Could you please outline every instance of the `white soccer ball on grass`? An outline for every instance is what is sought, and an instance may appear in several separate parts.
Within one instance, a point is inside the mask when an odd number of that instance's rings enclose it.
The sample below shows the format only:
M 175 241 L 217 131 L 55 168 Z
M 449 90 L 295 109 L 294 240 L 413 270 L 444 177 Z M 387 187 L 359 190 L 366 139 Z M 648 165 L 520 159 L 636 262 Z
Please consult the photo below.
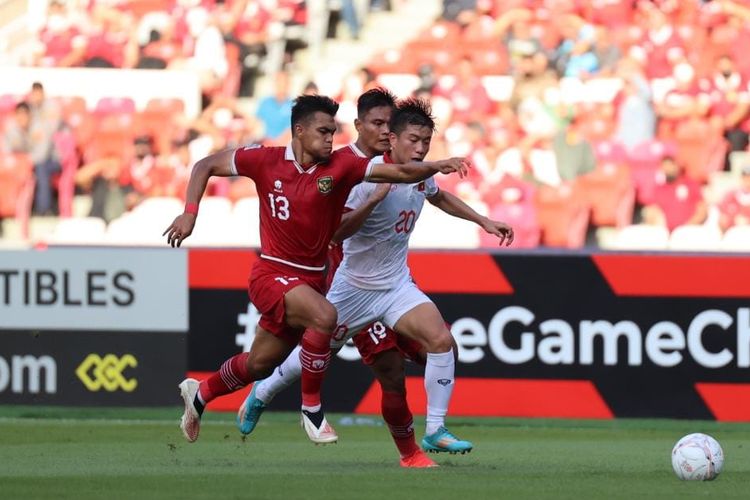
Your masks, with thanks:
M 711 436 L 701 433 L 692 433 L 681 438 L 675 445 L 672 451 L 672 465 L 675 473 L 681 480 L 713 480 L 719 475 L 723 467 L 724 459 L 723 451 L 719 443 Z

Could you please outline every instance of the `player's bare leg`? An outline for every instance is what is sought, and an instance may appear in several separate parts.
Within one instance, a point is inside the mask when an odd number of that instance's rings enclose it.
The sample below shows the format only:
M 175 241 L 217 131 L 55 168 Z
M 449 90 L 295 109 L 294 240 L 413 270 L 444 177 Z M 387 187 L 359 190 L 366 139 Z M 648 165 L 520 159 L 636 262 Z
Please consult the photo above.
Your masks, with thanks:
M 200 382 L 193 379 L 186 379 L 179 386 L 181 394 L 185 404 L 185 409 L 180 426 L 185 437 L 190 443 L 198 439 L 200 428 L 200 419 L 207 404 L 215 398 L 238 390 L 252 382 L 266 377 L 285 359 L 295 346 L 259 327 L 256 331 L 256 335 L 250 352 L 244 352 L 234 356 L 226 361 L 219 370 L 206 379 Z
M 427 353 L 424 382 L 427 395 L 427 415 L 425 436 L 421 446 L 427 451 L 433 452 L 466 453 L 474 447 L 470 442 L 458 439 L 445 428 L 445 418 L 455 382 L 455 361 L 452 336 L 436 306 L 429 301 L 415 307 L 403 315 L 394 326 L 395 331 L 420 342 L 425 346 Z
M 302 384 L 302 426 L 311 440 L 318 444 L 335 443 L 338 438 L 334 430 L 327 422 L 322 407 L 320 392 L 323 379 L 331 358 L 330 342 L 332 333 L 336 326 L 337 316 L 336 309 L 320 294 L 309 286 L 298 286 L 285 295 L 286 322 L 291 326 L 306 327 L 301 343 L 300 360 L 302 368 L 301 380 Z
M 377 354 L 371 368 L 382 388 L 381 412 L 400 454 L 400 466 L 408 468 L 425 468 L 438 466 L 418 446 L 415 439 L 413 425 L 413 418 L 406 399 L 405 374 L 404 358 L 398 350 L 391 349 Z

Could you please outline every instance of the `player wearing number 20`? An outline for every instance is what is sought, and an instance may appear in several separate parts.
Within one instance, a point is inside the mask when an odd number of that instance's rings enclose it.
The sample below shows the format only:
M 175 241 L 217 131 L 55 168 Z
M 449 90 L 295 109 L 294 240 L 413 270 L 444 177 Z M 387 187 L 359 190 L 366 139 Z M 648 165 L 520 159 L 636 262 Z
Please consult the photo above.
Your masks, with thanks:
M 482 216 L 452 194 L 439 190 L 433 178 L 416 183 L 392 185 L 389 192 L 372 211 L 359 230 L 343 242 L 344 257 L 326 297 L 337 308 L 339 325 L 331 347 L 340 347 L 350 335 L 358 334 L 367 325 L 378 319 L 398 333 L 421 343 L 427 352 L 424 382 L 427 396 L 427 412 L 426 433 L 421 446 L 429 452 L 464 452 L 472 450 L 472 443 L 458 439 L 446 429 L 444 422 L 455 381 L 454 372 L 455 368 L 452 337 L 438 309 L 411 279 L 407 263 L 408 241 L 426 200 L 448 214 L 474 222 L 486 231 L 499 237 L 500 243 L 511 244 L 514 231 L 507 225 Z M 429 104 L 419 99 L 409 99 L 399 103 L 390 120 L 391 151 L 372 160 L 386 164 L 423 160 L 429 151 L 434 125 Z M 355 210 L 364 205 L 379 187 L 366 181 L 353 189 L 346 203 L 346 208 Z
M 321 408 L 320 385 L 330 357 L 330 337 L 337 324 L 337 311 L 322 294 L 325 284 L 323 272 L 329 243 L 339 223 L 345 202 L 352 188 L 362 181 L 408 183 L 421 181 L 439 172 L 465 174 L 467 166 L 463 159 L 457 158 L 434 162 L 403 165 L 375 164 L 368 159 L 332 152 L 333 136 L 336 130 L 334 118 L 339 105 L 326 96 L 298 96 L 292 109 L 292 142 L 286 147 L 247 147 L 220 152 L 199 160 L 194 167 L 187 189 L 185 213 L 178 216 L 165 232 L 169 244 L 177 246 L 192 233 L 198 212 L 198 205 L 210 177 L 240 175 L 252 178 L 255 182 L 260 202 L 261 258 L 254 265 L 250 276 L 249 297 L 262 314 L 251 350 L 228 359 L 217 372 L 202 381 L 187 378 L 179 386 L 185 405 L 180 427 L 190 443 L 198 439 L 201 414 L 206 404 L 215 398 L 238 390 L 252 382 L 266 377 L 283 361 L 302 338 L 302 424 L 309 438 L 318 443 L 334 442 L 337 438 L 328 424 Z

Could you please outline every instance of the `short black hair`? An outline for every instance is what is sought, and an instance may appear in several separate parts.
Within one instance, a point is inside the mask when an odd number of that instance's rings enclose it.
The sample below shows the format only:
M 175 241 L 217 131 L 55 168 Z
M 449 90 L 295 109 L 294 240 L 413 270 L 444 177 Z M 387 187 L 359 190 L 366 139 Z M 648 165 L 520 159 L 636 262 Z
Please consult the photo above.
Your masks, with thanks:
M 300 95 L 294 101 L 291 112 L 291 127 L 309 119 L 317 112 L 322 112 L 331 116 L 334 118 L 340 105 L 328 96 L 316 95 Z
M 399 101 L 391 117 L 389 125 L 390 131 L 398 136 L 408 125 L 415 125 L 423 127 L 427 127 L 434 132 L 435 128 L 435 119 L 432 115 L 432 111 L 431 106 L 427 100 L 413 97 Z
M 357 101 L 357 110 L 359 119 L 363 119 L 366 114 L 372 109 L 378 107 L 385 107 L 396 108 L 396 96 L 388 90 L 382 87 L 375 87 L 361 94 Z
M 15 111 L 24 111 L 28 113 L 30 112 L 30 108 L 29 104 L 25 101 L 20 101 L 22 102 L 17 103 L 15 107 Z
M 44 90 L 43 86 L 41 82 L 40 82 L 37 81 L 32 83 L 32 90 Z

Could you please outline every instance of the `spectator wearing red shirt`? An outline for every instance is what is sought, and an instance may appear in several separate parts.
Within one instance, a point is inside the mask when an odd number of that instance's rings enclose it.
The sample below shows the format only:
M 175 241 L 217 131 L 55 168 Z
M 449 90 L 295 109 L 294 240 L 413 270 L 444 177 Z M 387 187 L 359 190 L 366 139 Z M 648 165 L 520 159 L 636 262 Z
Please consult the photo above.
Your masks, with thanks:
M 750 224 L 750 163 L 747 163 L 742 166 L 740 184 L 739 188 L 733 190 L 728 192 L 718 207 L 720 214 L 719 222 L 723 231 L 733 226 Z
M 684 62 L 677 65 L 674 70 L 675 88 L 666 93 L 662 101 L 656 105 L 657 115 L 660 119 L 659 130 L 660 137 L 669 138 L 674 137 L 681 127 L 695 120 L 704 121 L 710 108 L 710 97 L 708 93 L 708 87 L 702 89 L 695 77 L 695 71 L 690 64 Z
M 81 22 L 75 14 L 68 11 L 64 2 L 57 0 L 53 0 L 49 5 L 45 22 L 38 35 L 41 46 L 35 60 L 37 65 L 48 67 L 69 67 L 78 65 L 82 62 L 86 48 L 86 38 L 82 35 Z
M 471 59 L 467 57 L 463 57 L 458 64 L 455 83 L 449 87 L 437 87 L 435 94 L 445 97 L 451 102 L 453 109 L 453 119 L 461 122 L 482 121 L 495 110 L 493 104 L 479 78 L 475 73 Z
M 700 224 L 705 221 L 707 214 L 707 207 L 703 198 L 700 185 L 696 182 L 684 175 L 682 167 L 671 157 L 665 157 L 661 164 L 661 172 L 663 176 L 663 183 L 655 188 L 653 204 L 645 206 L 642 212 L 643 222 L 647 224 L 666 226 L 670 231 L 679 226 L 689 224 Z
M 711 101 L 710 116 L 716 126 L 722 130 L 730 145 L 730 151 L 744 151 L 748 145 L 748 132 L 750 132 L 750 84 L 737 70 L 734 62 L 730 56 L 722 56 L 717 63 L 715 72 L 707 82 Z
M 673 65 L 683 58 L 685 53 L 683 42 L 674 26 L 670 22 L 666 14 L 648 2 L 643 2 L 647 23 L 647 29 L 638 44 L 644 52 L 646 63 L 646 73 L 649 78 L 664 78 L 672 75 Z

